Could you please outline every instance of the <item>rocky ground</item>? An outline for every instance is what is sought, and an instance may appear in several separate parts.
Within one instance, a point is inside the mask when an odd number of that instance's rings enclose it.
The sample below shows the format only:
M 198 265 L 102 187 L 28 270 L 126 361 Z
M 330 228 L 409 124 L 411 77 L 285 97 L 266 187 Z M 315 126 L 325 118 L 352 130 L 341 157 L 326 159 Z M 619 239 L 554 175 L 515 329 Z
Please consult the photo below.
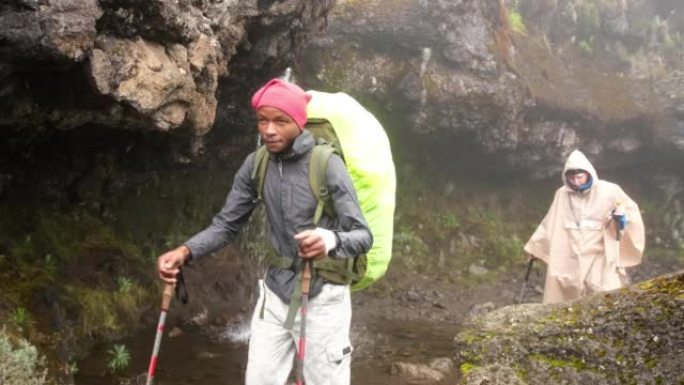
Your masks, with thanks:
M 517 303 L 523 284 L 526 266 L 521 262 L 519 271 L 513 271 L 500 281 L 457 289 L 443 277 L 413 274 L 409 271 L 390 270 L 384 280 L 368 291 L 354 294 L 354 314 L 352 338 L 355 345 L 356 372 L 379 384 L 384 380 L 410 384 L 456 384 L 460 375 L 458 363 L 454 361 L 454 337 L 462 328 L 464 322 L 471 317 L 484 315 L 494 310 Z M 664 261 L 648 261 L 631 272 L 634 283 L 680 269 L 684 266 L 674 266 Z M 523 299 L 523 303 L 541 303 L 545 270 L 542 263 L 538 262 L 534 265 Z

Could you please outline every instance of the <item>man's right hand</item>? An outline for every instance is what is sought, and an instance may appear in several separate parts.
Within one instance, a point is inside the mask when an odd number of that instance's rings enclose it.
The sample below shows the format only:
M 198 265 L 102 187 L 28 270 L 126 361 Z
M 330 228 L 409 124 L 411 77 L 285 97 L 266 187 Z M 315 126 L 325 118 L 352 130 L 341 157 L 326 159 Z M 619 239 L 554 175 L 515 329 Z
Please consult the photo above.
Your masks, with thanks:
M 180 267 L 191 254 L 187 246 L 181 244 L 181 246 L 165 253 L 158 257 L 157 264 L 160 279 L 169 284 L 175 284 L 177 280 L 176 278 Z

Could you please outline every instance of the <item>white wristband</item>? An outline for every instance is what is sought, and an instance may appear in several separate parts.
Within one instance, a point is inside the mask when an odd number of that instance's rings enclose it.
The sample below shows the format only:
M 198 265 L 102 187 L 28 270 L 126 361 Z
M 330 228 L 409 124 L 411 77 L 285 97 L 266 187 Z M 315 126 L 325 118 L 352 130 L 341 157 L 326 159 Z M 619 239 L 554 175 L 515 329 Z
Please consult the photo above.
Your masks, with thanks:
M 332 231 L 322 228 L 317 227 L 312 232 L 320 236 L 323 240 L 325 245 L 326 251 L 326 256 L 330 250 L 334 249 L 337 245 L 337 240 L 334 233 Z

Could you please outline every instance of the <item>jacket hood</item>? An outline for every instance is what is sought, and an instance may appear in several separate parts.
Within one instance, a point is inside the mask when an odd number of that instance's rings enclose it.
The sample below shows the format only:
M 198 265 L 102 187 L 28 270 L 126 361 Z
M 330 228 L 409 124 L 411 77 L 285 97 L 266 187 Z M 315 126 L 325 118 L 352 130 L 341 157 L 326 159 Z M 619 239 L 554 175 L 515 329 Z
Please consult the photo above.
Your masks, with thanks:
M 578 150 L 574 150 L 568 157 L 565 164 L 561 177 L 563 184 L 568 188 L 572 189 L 566 180 L 565 175 L 568 170 L 575 169 L 579 169 L 587 171 L 590 175 L 594 184 L 599 180 L 597 173 L 593 166 L 590 162 L 582 152 Z

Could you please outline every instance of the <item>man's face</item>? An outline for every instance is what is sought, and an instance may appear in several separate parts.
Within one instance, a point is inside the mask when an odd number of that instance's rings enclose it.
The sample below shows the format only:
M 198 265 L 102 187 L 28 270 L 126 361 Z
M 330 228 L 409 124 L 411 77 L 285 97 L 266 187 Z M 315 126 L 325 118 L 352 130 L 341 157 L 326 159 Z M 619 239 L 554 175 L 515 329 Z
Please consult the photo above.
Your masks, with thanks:
M 274 107 L 264 106 L 257 109 L 258 129 L 262 141 L 266 146 L 270 153 L 280 153 L 290 148 L 295 139 L 301 132 L 301 130 L 291 117 L 279 109 Z
M 571 186 L 576 189 L 581 186 L 587 183 L 589 179 L 589 176 L 587 172 L 583 170 L 571 170 L 566 173 L 566 179 Z

